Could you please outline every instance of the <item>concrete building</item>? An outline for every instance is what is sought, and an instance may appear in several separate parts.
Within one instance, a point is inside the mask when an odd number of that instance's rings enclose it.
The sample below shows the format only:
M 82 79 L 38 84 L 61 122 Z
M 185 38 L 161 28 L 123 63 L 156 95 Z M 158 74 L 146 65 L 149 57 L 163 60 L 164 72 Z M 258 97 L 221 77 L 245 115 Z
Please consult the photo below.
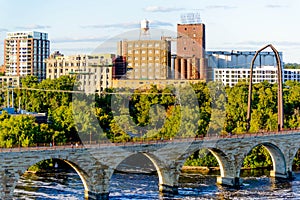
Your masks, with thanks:
M 220 81 L 225 85 L 230 86 L 234 86 L 240 80 L 249 80 L 250 76 L 250 68 L 215 68 L 214 71 L 214 80 L 216 81 Z M 271 83 L 277 83 L 277 67 L 273 66 L 261 66 L 263 67 L 259 67 L 253 68 L 253 83 L 258 83 L 260 82 L 267 81 Z M 282 73 L 283 75 L 283 82 L 290 80 L 296 81 L 300 81 L 300 69 L 283 69 Z
M 214 80 L 215 76 L 214 74 L 215 70 L 213 69 L 225 69 L 226 67 L 226 70 L 233 69 L 241 69 L 241 68 L 245 69 L 249 68 L 250 69 L 251 62 L 253 58 L 256 53 L 256 51 L 237 51 L 231 50 L 233 51 L 207 51 L 206 54 L 207 59 L 208 63 L 207 64 L 208 79 L 209 81 Z M 276 66 L 276 60 L 274 52 L 260 52 L 257 57 L 254 64 L 254 68 L 256 67 L 271 66 Z M 279 52 L 280 57 L 282 62 L 282 52 Z M 283 62 L 282 65 L 283 67 Z
M 37 76 L 39 81 L 40 81 L 46 78 L 46 65 L 44 62 L 45 59 L 49 57 L 50 47 L 50 42 L 48 39 L 48 34 L 34 31 L 28 32 L 11 32 L 7 33 L 6 39 L 4 41 L 4 59 L 5 75 L 10 76 L 21 76 L 32 75 Z
M 154 79 L 166 80 L 168 77 L 168 70 L 171 65 L 171 43 L 163 38 L 160 40 L 135 40 L 129 41 L 123 40 L 118 43 L 118 55 L 119 55 L 126 59 L 127 65 L 127 69 L 126 78 L 132 80 L 156 80 Z
M 115 56 L 114 54 L 102 54 L 80 55 L 64 56 L 58 52 L 54 52 L 46 61 L 47 67 L 47 78 L 54 79 L 64 75 L 72 75 L 77 76 L 78 80 L 81 84 L 80 89 L 85 91 L 87 93 L 101 92 L 106 88 L 112 87 L 112 67 Z

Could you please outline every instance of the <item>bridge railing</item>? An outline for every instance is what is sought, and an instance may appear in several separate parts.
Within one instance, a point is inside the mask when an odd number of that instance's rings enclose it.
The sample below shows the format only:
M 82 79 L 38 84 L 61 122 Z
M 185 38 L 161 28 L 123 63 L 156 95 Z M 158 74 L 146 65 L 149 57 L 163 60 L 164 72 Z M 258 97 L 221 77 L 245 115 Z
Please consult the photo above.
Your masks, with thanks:
M 48 143 L 41 143 L 33 144 L 27 147 L 15 146 L 8 148 L 0 148 L 0 152 L 18 152 L 23 151 L 46 150 L 57 150 L 72 149 L 93 148 L 97 148 L 113 146 L 131 146 L 144 145 L 159 144 L 178 143 L 187 142 L 212 140 L 227 139 L 233 139 L 237 138 L 241 139 L 245 138 L 254 137 L 268 136 L 279 135 L 298 133 L 300 132 L 299 127 L 298 129 L 286 129 L 280 132 L 276 131 L 262 131 L 253 133 L 233 134 L 221 135 L 217 135 L 202 137 L 204 136 L 192 137 L 178 137 L 167 139 L 143 139 L 125 142 L 114 143 L 108 140 L 106 141 L 102 140 L 98 141 L 86 141 L 82 143 L 76 142 L 78 143 L 60 143 L 56 144 Z

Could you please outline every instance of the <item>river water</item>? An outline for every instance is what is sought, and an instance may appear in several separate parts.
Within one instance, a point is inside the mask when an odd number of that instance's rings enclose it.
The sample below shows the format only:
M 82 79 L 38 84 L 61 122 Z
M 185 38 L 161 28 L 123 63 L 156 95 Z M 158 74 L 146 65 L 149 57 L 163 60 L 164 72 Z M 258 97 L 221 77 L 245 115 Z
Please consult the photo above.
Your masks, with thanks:
M 110 199 L 114 200 L 119 199 L 127 200 L 132 199 L 204 199 L 300 199 L 300 172 L 295 172 L 295 180 L 291 181 L 277 181 L 264 175 L 270 172 L 255 170 L 250 172 L 246 171 L 242 173 L 242 176 L 251 176 L 243 178 L 244 182 L 240 189 L 233 189 L 216 185 L 216 175 L 206 175 L 187 173 L 181 175 L 180 180 L 179 195 L 171 196 L 160 196 L 158 192 L 158 179 L 157 175 L 143 174 L 115 173 L 110 182 Z M 61 199 L 67 200 L 84 199 L 84 189 L 81 181 L 76 172 L 71 169 L 65 169 L 52 172 L 40 174 L 26 174 L 21 177 L 14 192 L 14 199 L 35 199 L 39 200 L 46 199 L 48 200 Z

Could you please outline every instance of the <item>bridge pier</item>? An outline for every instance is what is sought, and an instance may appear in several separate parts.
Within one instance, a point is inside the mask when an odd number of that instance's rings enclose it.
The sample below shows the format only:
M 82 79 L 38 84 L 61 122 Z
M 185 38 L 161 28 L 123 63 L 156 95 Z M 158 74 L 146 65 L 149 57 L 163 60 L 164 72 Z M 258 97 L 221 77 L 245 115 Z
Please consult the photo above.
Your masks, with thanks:
M 294 177 L 294 173 L 289 171 L 286 173 L 282 173 L 272 170 L 270 172 L 270 177 L 274 178 L 285 179 L 292 179 Z
M 217 176 L 217 183 L 221 185 L 229 186 L 234 187 L 238 187 L 242 185 L 243 181 L 240 177 L 223 177 L 219 176 L 218 178 Z
M 164 184 L 159 184 L 159 192 L 165 194 L 176 194 L 174 195 L 178 194 L 178 186 L 172 186 Z
M 90 191 L 85 190 L 84 195 L 86 200 L 108 200 L 109 198 L 109 193 L 98 193 Z
M 19 175 L 16 170 L 10 169 L 12 170 L 5 169 L 4 171 L 0 172 L 0 181 L 1 179 L 0 187 L 0 199 L 11 200 L 13 199 L 14 191 L 16 184 L 17 180 L 19 177 Z

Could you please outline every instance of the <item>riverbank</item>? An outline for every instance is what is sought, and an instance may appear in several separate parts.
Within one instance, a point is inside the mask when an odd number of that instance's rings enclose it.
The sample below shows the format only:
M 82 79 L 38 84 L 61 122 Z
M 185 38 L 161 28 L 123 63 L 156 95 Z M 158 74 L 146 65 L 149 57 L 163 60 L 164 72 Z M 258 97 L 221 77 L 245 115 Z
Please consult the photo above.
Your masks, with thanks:
M 215 172 L 220 170 L 220 168 L 218 167 L 213 167 L 197 166 L 183 166 L 181 171 L 184 173 L 197 173 L 195 172 L 200 173 L 207 174 L 211 172 Z

